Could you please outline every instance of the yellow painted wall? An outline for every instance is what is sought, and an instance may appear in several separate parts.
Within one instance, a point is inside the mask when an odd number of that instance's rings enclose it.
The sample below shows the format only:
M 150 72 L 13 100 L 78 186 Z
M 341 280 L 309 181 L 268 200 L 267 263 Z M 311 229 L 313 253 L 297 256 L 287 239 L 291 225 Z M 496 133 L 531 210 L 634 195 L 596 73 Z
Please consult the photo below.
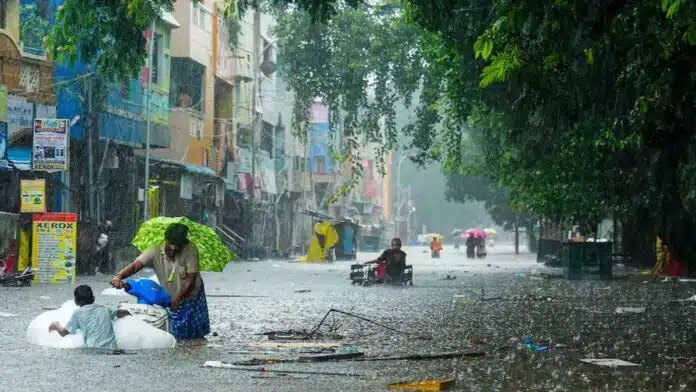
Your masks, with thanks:
M 7 10 L 6 23 L 7 29 L 12 37 L 15 41 L 19 42 L 20 38 L 20 17 L 19 0 L 8 0 L 6 8 Z

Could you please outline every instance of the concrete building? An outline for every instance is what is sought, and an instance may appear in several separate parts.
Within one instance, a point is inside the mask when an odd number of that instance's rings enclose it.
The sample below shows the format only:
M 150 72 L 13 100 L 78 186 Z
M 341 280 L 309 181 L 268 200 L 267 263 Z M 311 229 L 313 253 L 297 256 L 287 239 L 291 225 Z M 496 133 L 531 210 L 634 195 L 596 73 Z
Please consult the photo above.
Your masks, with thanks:
M 19 179 L 31 174 L 31 153 L 33 137 L 33 119 L 38 118 L 56 118 L 56 113 L 53 74 L 53 62 L 42 49 L 42 42 L 37 42 L 43 30 L 31 28 L 39 24 L 46 32 L 52 18 L 51 1 L 27 2 L 16 0 L 0 1 L 0 139 L 0 146 L 5 155 L 0 157 L 0 211 L 19 212 Z M 49 208 L 54 210 L 62 204 L 59 194 L 57 179 L 60 175 L 46 175 L 49 198 Z

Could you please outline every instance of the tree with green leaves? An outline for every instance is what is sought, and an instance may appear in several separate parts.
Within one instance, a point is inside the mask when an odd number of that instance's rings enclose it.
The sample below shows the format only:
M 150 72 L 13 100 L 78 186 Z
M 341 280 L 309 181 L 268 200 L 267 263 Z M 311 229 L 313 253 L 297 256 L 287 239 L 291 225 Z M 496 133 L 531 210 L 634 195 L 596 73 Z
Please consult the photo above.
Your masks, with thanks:
M 380 146 L 378 157 L 386 150 L 395 148 L 397 144 L 396 106 L 400 102 L 409 103 L 414 92 L 418 89 L 422 71 L 422 59 L 417 45 L 419 30 L 409 24 L 397 2 L 385 2 L 376 5 L 360 4 L 355 7 L 337 5 L 331 18 L 323 21 L 317 19 L 310 13 L 299 9 L 280 11 L 276 32 L 285 82 L 295 97 L 292 121 L 292 127 L 300 137 L 304 137 L 309 126 L 312 104 L 318 97 L 328 105 L 330 116 L 330 133 L 334 135 L 341 129 L 341 148 L 333 157 L 340 162 L 347 158 L 355 174 L 359 175 L 361 162 L 360 146 L 370 142 Z M 343 184 L 342 190 L 347 191 L 354 186 L 357 176 Z
M 50 32 L 51 28 L 50 22 L 39 14 L 39 10 L 37 4 L 25 4 L 20 6 L 20 39 L 24 46 L 24 50 L 34 54 L 42 55 L 44 52 L 43 48 L 44 44 L 44 37 Z
M 460 122 L 468 121 L 486 135 L 478 142 L 488 166 L 493 167 L 493 180 L 509 188 L 513 201 L 551 219 L 593 222 L 611 213 L 628 222 L 638 215 L 642 218 L 631 226 L 624 225 L 625 232 L 645 230 L 661 233 L 675 258 L 689 263 L 692 274 L 696 268 L 696 250 L 692 244 L 696 231 L 693 183 L 696 173 L 693 169 L 694 73 L 696 34 L 696 5 L 676 0 L 635 3 L 617 1 L 595 4 L 559 1 L 536 4 L 515 2 L 447 1 L 434 3 L 411 0 L 411 15 L 415 22 L 429 31 L 432 37 L 429 57 L 439 67 L 448 116 Z M 449 144 L 446 161 L 452 166 L 460 167 L 461 144 Z M 448 128 L 451 138 L 461 137 L 460 129 Z
M 284 12 L 278 31 L 283 65 L 298 100 L 293 122 L 297 129 L 306 129 L 311 101 L 319 95 L 340 116 L 345 138 L 343 156 L 351 159 L 361 140 L 380 141 L 387 149 L 397 145 L 391 105 L 398 98 L 408 99 L 416 86 L 421 88 L 415 120 L 404 128 L 414 149 L 422 153 L 418 157 L 441 159 L 448 172 L 488 177 L 493 184 L 506 188 L 513 205 L 547 219 L 591 226 L 611 213 L 622 221 L 625 233 L 639 232 L 642 239 L 661 233 L 672 255 L 688 264 L 691 273 L 696 273 L 696 187 L 694 128 L 696 93 L 696 4 L 679 0 L 652 2 L 574 2 L 563 0 L 548 2 L 524 2 L 464 0 L 386 2 L 378 4 L 354 1 L 273 0 L 266 3 Z M 172 6 L 169 2 L 144 3 L 136 0 L 90 7 L 84 0 L 69 0 L 59 16 L 64 26 L 48 40 L 58 53 L 94 59 L 115 74 L 137 70 L 145 59 L 142 36 L 154 13 Z M 259 1 L 241 1 L 242 6 L 259 6 Z M 478 158 L 472 161 L 469 150 L 477 150 Z

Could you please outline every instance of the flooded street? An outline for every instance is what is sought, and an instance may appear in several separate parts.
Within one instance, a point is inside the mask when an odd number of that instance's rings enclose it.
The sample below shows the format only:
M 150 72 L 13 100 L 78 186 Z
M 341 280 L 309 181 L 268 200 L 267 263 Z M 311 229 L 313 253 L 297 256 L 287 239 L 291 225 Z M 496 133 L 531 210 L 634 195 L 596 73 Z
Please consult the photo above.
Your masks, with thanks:
M 695 294 L 696 286 L 690 283 L 643 283 L 635 279 L 573 282 L 558 279 L 542 280 L 530 277 L 529 271 L 536 266 L 533 255 L 514 256 L 509 245 L 489 249 L 489 259 L 472 261 L 448 247 L 440 260 L 432 260 L 417 247 L 406 248 L 414 268 L 414 287 L 351 287 L 348 277 L 350 263 L 338 262 L 320 266 L 279 261 L 241 262 L 230 265 L 222 274 L 204 273 L 214 335 L 203 347 L 179 347 L 170 351 L 140 351 L 131 355 L 104 355 L 81 350 L 57 350 L 28 345 L 25 340 L 26 326 L 44 308 L 54 308 L 73 298 L 71 287 L 42 285 L 26 289 L 2 289 L 0 304 L 0 360 L 3 377 L 2 391 L 57 390 L 112 391 L 120 390 L 291 391 L 383 391 L 389 383 L 411 379 L 457 377 L 457 391 L 696 391 L 696 378 L 691 360 L 696 356 L 696 306 L 696 302 L 671 303 Z M 310 364 L 301 363 L 266 365 L 270 369 L 362 374 L 366 377 L 273 374 L 201 367 L 206 361 L 232 362 L 257 358 L 295 358 L 299 353 L 250 353 L 249 342 L 267 342 L 266 337 L 257 334 L 274 330 L 312 329 L 331 308 L 352 312 L 410 334 L 400 335 L 352 318 L 338 316 L 326 323 L 335 326 L 334 332 L 344 336 L 341 343 L 353 346 L 367 356 L 484 350 L 484 357 L 457 360 L 353 362 Z M 608 368 L 580 362 L 582 358 L 619 358 L 639 365 L 634 367 Z M 517 347 L 527 335 L 551 348 L 543 352 L 531 352 Z M 108 277 L 79 278 L 77 282 L 90 284 L 98 294 L 108 286 Z M 645 313 L 615 314 L 616 307 L 645 307 Z M 115 305 L 121 297 L 97 296 L 97 302 Z M 360 254 L 359 261 L 368 261 L 374 254 Z M 228 295 L 262 296 L 258 297 L 232 297 Z

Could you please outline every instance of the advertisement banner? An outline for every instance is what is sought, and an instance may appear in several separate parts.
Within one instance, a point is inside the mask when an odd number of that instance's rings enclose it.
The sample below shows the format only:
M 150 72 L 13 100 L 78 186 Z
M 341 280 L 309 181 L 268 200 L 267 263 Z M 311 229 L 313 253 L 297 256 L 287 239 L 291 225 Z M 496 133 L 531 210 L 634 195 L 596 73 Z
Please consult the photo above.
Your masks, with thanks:
M 35 180 L 20 180 L 20 209 L 21 213 L 42 213 L 46 212 L 46 185 L 44 179 L 39 179 Z
M 50 283 L 75 283 L 76 244 L 77 234 L 77 214 L 69 213 L 49 213 L 33 215 L 33 240 L 32 267 L 36 270 L 35 281 Z
M 34 126 L 33 149 L 33 158 L 32 171 L 57 172 L 68 170 L 68 146 L 69 148 L 68 120 L 62 119 L 34 119 Z
M 23 97 L 8 95 L 6 97 L 6 111 L 8 127 L 8 132 L 11 136 L 16 132 L 26 129 L 31 132 L 34 104 Z

